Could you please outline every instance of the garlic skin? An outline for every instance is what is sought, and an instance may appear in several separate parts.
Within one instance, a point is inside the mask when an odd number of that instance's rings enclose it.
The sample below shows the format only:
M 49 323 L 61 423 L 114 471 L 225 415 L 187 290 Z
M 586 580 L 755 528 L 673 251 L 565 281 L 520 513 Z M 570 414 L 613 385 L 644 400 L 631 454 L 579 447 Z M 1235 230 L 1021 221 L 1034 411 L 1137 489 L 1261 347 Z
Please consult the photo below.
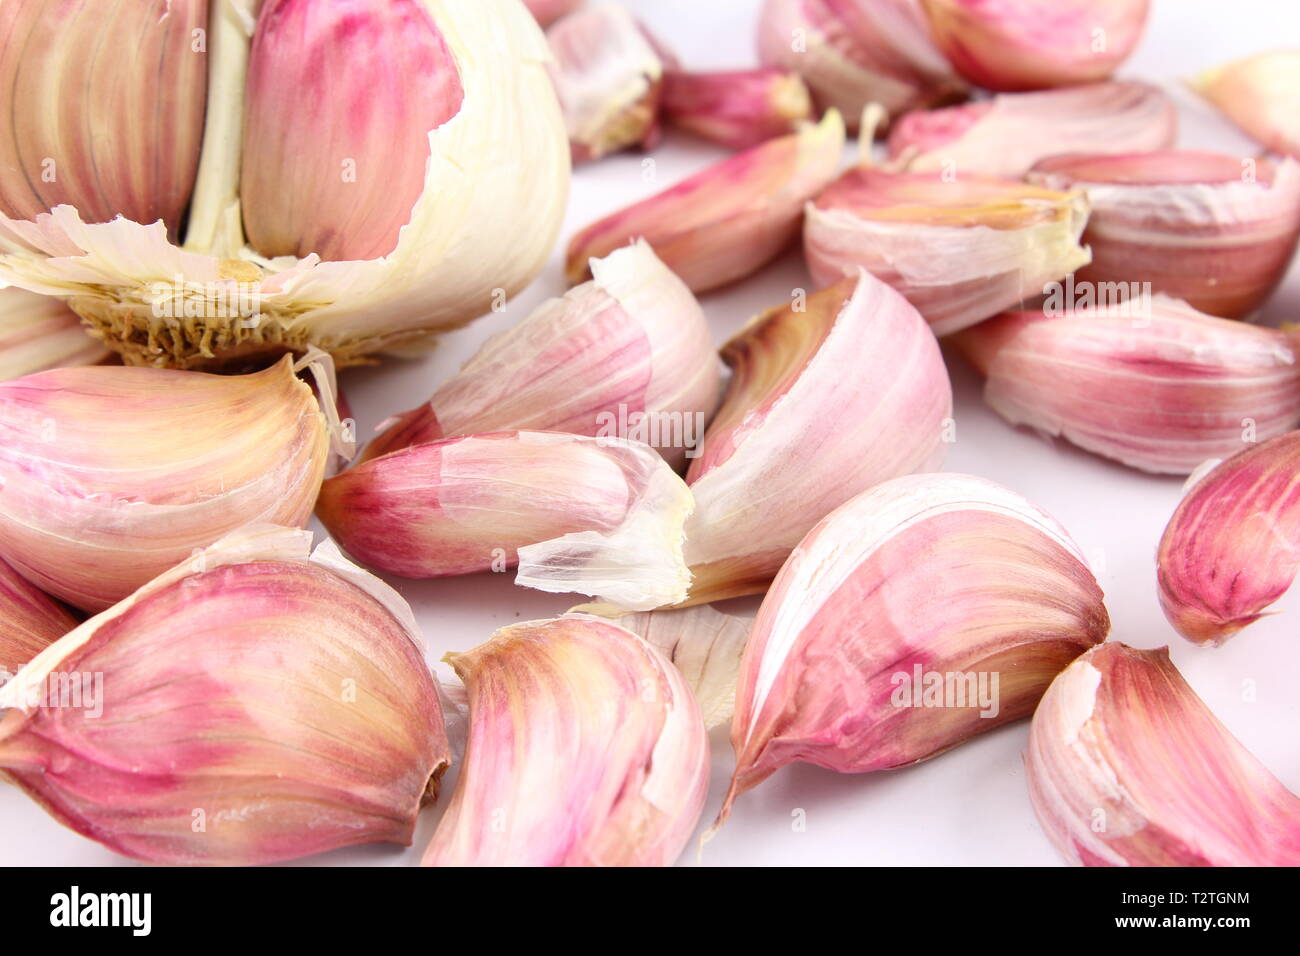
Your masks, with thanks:
M 170 567 L 246 523 L 263 522 L 300 526 L 308 520 L 329 459 L 331 435 L 311 388 L 295 376 L 289 356 L 262 372 L 238 376 L 116 366 L 56 369 L 0 384 L 0 555 L 40 589 L 92 613 L 107 608 Z
M 61 300 L 12 287 L 0 288 L 0 382 L 53 368 L 98 364 L 106 360 L 110 354 L 103 344 L 87 334 L 79 318 Z
M 790 762 L 807 762 L 844 774 L 903 767 L 931 757 L 977 734 L 1029 715 L 1053 678 L 1074 658 L 1106 637 L 1110 624 L 1099 587 L 1077 546 L 1055 520 L 1015 493 L 984 479 L 959 474 L 922 474 L 887 481 L 855 497 L 824 518 L 797 547 L 763 600 L 744 654 L 732 730 L 737 765 L 718 822 L 725 820 L 735 799 Z M 932 675 L 943 682 L 938 700 L 932 699 Z
M 1087 193 L 1091 209 L 1084 240 L 1093 253 L 1092 262 L 1075 276 L 1086 282 L 1149 282 L 1152 290 L 1184 300 L 1200 311 L 1231 318 L 1245 317 L 1264 303 L 1284 277 L 1300 240 L 1300 163 L 1288 158 L 1279 165 L 1215 153 L 1170 150 L 1118 155 L 1071 154 L 1042 160 L 1029 172 L 1029 181 L 1054 189 L 1082 189 Z
M 817 125 L 808 125 L 795 134 L 771 140 L 710 167 L 664 191 L 588 226 L 573 237 L 566 254 L 566 276 L 572 285 L 587 277 L 589 259 L 601 257 L 638 238 L 644 238 L 662 261 L 696 293 L 718 288 L 753 273 L 783 250 L 797 234 L 804 203 L 822 190 L 837 173 L 844 141 L 844 125 L 839 113 L 832 109 Z
M 0 558 L 0 686 L 46 647 L 77 626 L 78 620 L 63 606 L 49 597 L 21 576 L 4 560 Z
M 950 180 L 937 173 L 894 173 L 864 167 L 849 171 L 807 206 L 804 228 L 804 252 L 814 283 L 824 287 L 862 267 L 900 292 L 918 309 L 939 337 L 961 330 L 1042 293 L 1045 284 L 1062 278 L 1089 262 L 1089 252 L 1078 243 L 1088 217 L 1088 202 L 1082 193 L 1050 190 L 1009 180 L 967 175 Z
M 1106 80 L 1131 53 L 1144 32 L 1150 0 L 1001 0 L 993 4 L 982 0 L 921 0 L 934 40 L 959 73 L 975 85 L 998 91 L 1026 91 Z
M 687 525 L 686 559 L 694 575 L 689 602 L 695 604 L 764 591 L 793 548 L 820 519 L 854 495 L 889 478 L 939 468 L 945 453 L 945 432 L 951 425 L 952 397 L 949 378 L 933 334 L 917 311 L 886 284 L 863 272 L 797 302 L 760 314 L 723 348 L 723 358 L 734 371 L 721 409 L 706 433 L 703 454 L 693 461 L 686 477 L 697 505 Z
M 1236 740 L 1181 677 L 1165 649 L 1142 651 L 1111 641 L 1087 652 L 1057 676 L 1034 713 L 1025 763 L 1031 799 L 1043 829 L 1068 863 L 1089 866 L 1300 866 L 1300 801 Z
M 436 782 L 450 761 L 437 691 L 422 657 L 411 611 L 392 589 L 346 562 L 327 544 L 309 558 L 310 532 L 264 526 L 242 530 L 175 568 L 55 642 L 1 688 L 0 765 L 15 783 L 61 823 L 118 853 L 151 863 L 242 865 L 273 863 L 351 845 L 382 842 L 410 845 L 419 807 L 436 793 Z M 54 700 L 47 687 L 80 676 L 86 697 Z
M 1286 50 L 1255 55 L 1229 63 L 1208 71 L 1190 82 L 1192 87 L 1212 103 L 1245 132 L 1271 151 L 1300 159 L 1300 98 L 1296 92 L 1300 87 L 1300 50 Z
M 800 72 L 823 108 L 834 108 L 855 123 L 868 103 L 879 103 L 891 116 L 965 96 L 967 84 L 956 75 L 931 38 L 919 0 L 765 0 L 758 28 L 758 55 L 762 64 Z
M 547 27 L 552 23 L 583 5 L 583 0 L 524 0 L 525 5 L 543 28 Z
M 800 123 L 812 118 L 813 106 L 809 91 L 798 73 L 774 68 L 707 73 L 670 71 L 665 74 L 662 98 L 662 111 L 673 124 L 696 135 L 732 149 L 748 149 L 769 139 L 794 132 Z
M 1251 442 L 1280 435 L 1300 425 L 1300 362 L 1286 333 L 1206 315 L 1177 300 L 1155 295 L 1148 316 L 1125 303 L 1079 308 L 1055 316 L 1040 311 L 1009 312 L 957 335 L 954 343 L 987 377 L 984 395 L 989 405 L 1011 424 L 1027 426 L 1146 472 L 1188 475 L 1208 458 L 1231 456 Z
M 1264 614 L 1265 609 L 1289 588 L 1300 566 L 1300 513 L 1295 494 L 1296 475 L 1300 472 L 1300 432 L 1293 431 L 1249 447 L 1195 477 L 1166 527 L 1157 552 L 1159 599 L 1167 619 L 1181 635 L 1196 644 L 1219 645 Z
M 423 858 L 424 866 L 668 866 L 680 855 L 701 814 L 709 777 L 708 740 L 697 705 L 679 672 L 643 640 L 611 623 L 591 618 L 565 618 L 520 624 L 498 630 L 485 645 L 447 658 L 469 691 L 469 743 L 456 789 Z
M 416 445 L 373 459 L 325 481 L 317 505 L 317 515 L 347 553 L 375 569 L 414 578 L 444 577 L 519 566 L 516 584 L 548 591 L 585 593 L 629 610 L 645 610 L 684 599 L 691 578 L 682 557 L 684 523 L 694 504 L 688 487 L 648 445 L 614 438 L 594 438 L 551 432 L 513 431 L 468 436 Z
M 642 240 L 590 263 L 595 278 L 540 306 L 514 327 L 491 337 L 452 379 L 442 385 L 427 403 L 391 418 L 365 451 L 364 461 L 410 445 L 461 435 L 524 429 L 601 436 L 623 421 L 646 426 L 646 438 L 675 469 L 697 450 L 704 426 L 721 401 L 720 365 L 704 313 L 690 291 Z
M 1020 178 L 1045 157 L 1066 153 L 1131 153 L 1172 148 L 1177 132 L 1177 111 L 1171 99 L 1157 87 L 1133 81 L 1116 81 L 1036 92 L 999 94 L 988 100 L 934 110 L 909 112 L 891 127 L 887 149 L 891 160 L 907 159 L 908 171 L 950 170 L 959 178 L 970 174 Z

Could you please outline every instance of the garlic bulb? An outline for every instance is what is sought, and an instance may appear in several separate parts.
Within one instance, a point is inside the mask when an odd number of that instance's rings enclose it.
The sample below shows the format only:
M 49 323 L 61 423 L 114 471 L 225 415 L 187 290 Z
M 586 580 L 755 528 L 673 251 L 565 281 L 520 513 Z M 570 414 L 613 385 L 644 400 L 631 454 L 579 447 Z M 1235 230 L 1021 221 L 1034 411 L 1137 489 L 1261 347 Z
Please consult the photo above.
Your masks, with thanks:
M 794 132 L 799 124 L 812 117 L 812 101 L 807 87 L 797 73 L 773 68 L 711 73 L 692 73 L 674 70 L 665 74 L 661 106 L 665 115 L 672 123 L 701 137 L 733 149 L 747 149 L 769 139 Z
M 4 560 L 0 558 L 0 685 L 50 644 L 77 626 L 78 621 L 67 609 L 50 598 L 20 575 Z
M 14 287 L 0 288 L 0 382 L 53 368 L 97 364 L 106 360 L 110 354 L 103 344 L 87 334 L 78 317 L 59 299 L 28 292 Z
M 1223 112 L 1244 131 L 1271 151 L 1300 158 L 1300 51 L 1286 50 L 1255 55 L 1210 70 L 1193 80 L 1192 86 Z

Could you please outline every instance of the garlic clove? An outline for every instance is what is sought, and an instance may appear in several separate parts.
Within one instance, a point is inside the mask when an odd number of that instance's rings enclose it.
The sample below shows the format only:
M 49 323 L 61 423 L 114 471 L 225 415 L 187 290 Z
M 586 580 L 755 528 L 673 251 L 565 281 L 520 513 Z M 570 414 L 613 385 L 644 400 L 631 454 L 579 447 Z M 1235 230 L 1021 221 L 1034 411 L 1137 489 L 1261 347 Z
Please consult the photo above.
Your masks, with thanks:
M 0 558 L 0 687 L 10 677 L 46 647 L 77 626 L 78 620 L 63 606 L 49 597 L 16 572 L 6 561 Z
M 923 314 L 937 336 L 956 332 L 1042 293 L 1045 284 L 1063 278 L 1088 262 L 1088 252 L 1078 243 L 1088 217 L 1088 203 L 1081 192 L 1059 192 L 1004 179 L 966 175 L 953 180 L 936 173 L 894 173 L 868 168 L 850 170 L 809 204 L 805 217 L 803 250 L 816 284 L 824 286 L 864 268 L 899 291 Z
M 606 255 L 641 236 L 694 293 L 716 288 L 751 274 L 778 254 L 797 234 L 804 203 L 820 191 L 837 173 L 844 140 L 843 120 L 832 110 L 817 125 L 806 125 L 800 132 L 767 142 L 710 167 L 663 192 L 603 219 L 575 235 L 568 246 L 565 271 L 572 285 L 585 279 L 589 260 Z
M 516 326 L 493 337 L 427 403 L 393 418 L 366 449 L 365 460 L 414 444 L 467 434 L 521 429 L 569 432 L 587 436 L 632 438 L 654 445 L 675 468 L 697 453 L 705 425 L 721 399 L 720 366 L 703 310 L 681 280 L 657 258 L 646 243 L 638 241 L 590 264 L 595 278 L 540 306 Z
M 641 639 L 611 623 L 591 618 L 565 618 L 514 625 L 497 631 L 488 642 L 466 653 L 449 655 L 449 661 L 466 685 L 469 701 L 469 743 L 454 794 L 423 858 L 424 866 L 666 866 L 678 857 L 698 822 L 707 790 L 709 771 L 708 740 L 698 707 L 678 670 Z
M 723 358 L 734 370 L 722 407 L 706 433 L 703 451 L 686 475 L 697 505 L 687 525 L 686 557 L 694 576 L 689 602 L 702 603 L 763 591 L 802 537 L 829 512 L 859 492 L 890 478 L 939 467 L 945 454 L 945 432 L 951 427 L 952 390 L 935 338 L 918 312 L 886 284 L 864 273 L 757 317 L 723 348 Z
M 392 589 L 348 563 L 326 544 L 309 558 L 310 532 L 263 526 L 236 533 L 161 576 L 51 645 L 0 690 L 0 756 L 0 767 L 59 822 L 127 857 L 163 864 L 257 864 L 287 860 L 344 846 L 378 842 L 410 845 L 419 807 L 432 797 L 449 757 L 437 691 L 421 655 L 410 609 Z
M 32 219 L 66 202 L 77 207 L 87 222 L 107 222 L 119 214 L 141 224 L 162 220 L 174 239 L 195 184 L 203 131 L 208 57 L 197 37 L 208 22 L 209 0 L 152 0 L 115 4 L 111 14 L 113 52 L 104 51 L 105 9 L 85 0 L 52 4 L 43 0 L 8 0 L 0 14 L 0 133 L 0 213 L 18 219 Z
M 79 608 L 98 612 L 124 597 L 156 575 L 246 523 L 261 521 L 300 526 L 308 520 L 327 465 L 331 443 L 326 421 L 308 385 L 296 378 L 289 356 L 262 372 L 239 376 L 113 366 L 58 369 L 0 383 L 0 554 L 35 585 Z
M 1177 112 L 1170 98 L 1158 88 L 1139 82 L 1117 81 L 1029 93 L 1000 94 L 989 100 L 941 109 L 907 113 L 892 126 L 887 146 L 891 159 L 907 158 L 910 172 L 941 170 L 960 176 L 975 174 L 1019 178 L 1043 158 L 1067 152 L 1130 153 L 1171 148 L 1177 132 Z
M 764 599 L 744 653 L 732 732 L 737 764 L 718 822 L 725 820 L 735 799 L 790 762 L 802 761 L 847 774 L 902 767 L 933 756 L 975 735 L 1029 715 L 1055 675 L 1079 654 L 1104 639 L 1110 625 L 1100 589 L 1077 546 L 1055 520 L 1013 492 L 983 479 L 957 474 L 924 474 L 890 480 L 850 500 L 819 523 L 795 550 Z
M 1192 81 L 1192 86 L 1249 135 L 1270 150 L 1300 159 L 1300 67 L 1300 51 L 1290 50 L 1259 54 L 1212 69 Z
M 1274 437 L 1300 425 L 1300 365 L 1288 337 L 1282 332 L 1205 315 L 1176 300 L 1157 295 L 1152 300 L 1134 300 L 1057 312 L 1050 296 L 1042 310 L 1009 312 L 956 335 L 955 343 L 987 377 L 985 400 L 1005 419 L 1069 441 L 1092 452 L 1153 473 L 1188 474 L 1207 458 L 1232 456 L 1250 442 Z
M 61 300 L 12 287 L 0 288 L 0 382 L 52 368 L 98 364 L 106 360 L 110 354 L 103 344 L 89 335 L 76 314 Z
M 1297 506 L 1297 487 L 1300 482 L 1300 432 L 1293 431 L 1250 446 L 1208 470 L 1190 485 L 1165 529 L 1157 553 L 1159 596 L 1165 615 L 1182 636 L 1195 643 L 1219 645 L 1256 619 L 1289 588 L 1300 566 L 1300 510 Z
M 994 5 L 978 0 L 921 0 L 934 40 L 960 74 L 974 84 L 991 90 L 1008 91 L 1031 90 L 1106 80 L 1131 53 L 1143 34 L 1149 11 L 1149 0 L 1023 0 L 1002 0 Z
M 588 593 L 628 610 L 644 610 L 683 600 L 691 577 L 682 557 L 684 523 L 694 504 L 687 486 L 649 446 L 616 438 L 594 438 L 550 432 L 513 431 L 469 436 L 416 445 L 371 460 L 324 482 L 316 510 L 325 527 L 354 558 L 378 570 L 415 578 L 442 577 L 520 566 L 515 583 L 547 591 Z
M 547 27 L 557 20 L 575 10 L 582 5 L 583 0 L 523 0 L 526 6 L 543 28 Z
M 1300 864 L 1300 801 L 1236 740 L 1181 677 L 1165 649 L 1144 652 L 1113 641 L 1092 649 L 1068 666 L 1054 681 L 1034 713 L 1025 761 L 1032 803 L 1046 833 L 1068 863 L 1089 866 L 1294 866 Z
M 701 137 L 733 149 L 747 149 L 767 140 L 794 132 L 798 124 L 811 118 L 813 109 L 809 90 L 797 73 L 773 68 L 711 73 L 668 72 L 665 76 L 661 108 L 672 123 Z

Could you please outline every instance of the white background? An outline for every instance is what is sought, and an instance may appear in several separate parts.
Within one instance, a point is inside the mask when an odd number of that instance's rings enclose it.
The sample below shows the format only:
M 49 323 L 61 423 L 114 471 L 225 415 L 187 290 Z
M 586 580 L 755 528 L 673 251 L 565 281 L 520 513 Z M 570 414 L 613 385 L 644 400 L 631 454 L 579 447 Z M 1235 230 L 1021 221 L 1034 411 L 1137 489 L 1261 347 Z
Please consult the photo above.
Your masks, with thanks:
M 1097 567 L 1113 623 L 1112 638 L 1146 649 L 1169 644 L 1177 666 L 1223 722 L 1293 790 L 1300 791 L 1300 749 L 1297 680 L 1300 675 L 1300 588 L 1274 605 L 1277 614 L 1249 628 L 1221 649 L 1198 649 L 1181 640 L 1163 619 L 1155 595 L 1153 551 L 1180 494 L 1181 479 L 1150 477 L 1006 425 L 982 404 L 977 376 L 950 354 L 958 427 L 946 467 L 1000 481 L 1047 509 L 1067 526 Z M 1021 758 L 1029 723 L 1021 722 L 975 739 L 934 760 L 906 770 L 868 775 L 840 775 L 802 764 L 786 768 L 739 800 L 730 821 L 704 851 L 704 864 L 897 864 L 1052 865 L 1060 861 L 1038 826 L 1027 797 Z M 645 183 L 639 153 L 613 157 L 576 171 L 563 238 L 544 274 L 506 309 L 446 338 L 428 359 L 347 372 L 343 382 L 363 437 L 388 414 L 418 405 L 492 333 L 518 321 L 543 299 L 563 292 L 562 247 L 575 230 L 716 160 L 724 151 L 672 133 L 655 154 L 657 181 Z M 1228 59 L 1300 40 L 1300 5 L 1288 0 L 1154 0 L 1149 32 L 1122 74 L 1165 81 L 1185 109 L 1180 144 L 1250 155 L 1252 145 L 1178 86 L 1180 79 Z M 504 624 L 559 614 L 575 600 L 516 588 L 508 574 L 416 582 L 390 579 L 415 607 L 434 663 L 447 651 L 471 649 Z M 691 69 L 752 66 L 757 0 L 626 0 Z M 0 786 L 0 864 L 131 865 L 127 861 L 59 826 L 14 788 Z M 738 285 L 704 297 L 703 304 L 719 343 L 757 311 L 787 300 L 791 289 L 810 284 L 796 251 Z M 454 768 L 444 780 L 443 798 L 424 812 L 412 848 L 368 847 L 339 851 L 302 862 L 309 864 L 414 865 L 456 780 Z M 1270 322 L 1300 321 L 1300 268 L 1296 267 L 1263 316 Z M 732 755 L 724 733 L 716 734 L 712 789 L 701 828 L 712 819 L 730 771 Z M 806 831 L 794 832 L 790 822 L 796 808 L 806 812 Z M 727 605 L 726 609 L 752 614 L 756 600 Z M 511 223 L 499 223 L 503 241 L 510 241 Z M 696 862 L 690 850 L 681 863 Z

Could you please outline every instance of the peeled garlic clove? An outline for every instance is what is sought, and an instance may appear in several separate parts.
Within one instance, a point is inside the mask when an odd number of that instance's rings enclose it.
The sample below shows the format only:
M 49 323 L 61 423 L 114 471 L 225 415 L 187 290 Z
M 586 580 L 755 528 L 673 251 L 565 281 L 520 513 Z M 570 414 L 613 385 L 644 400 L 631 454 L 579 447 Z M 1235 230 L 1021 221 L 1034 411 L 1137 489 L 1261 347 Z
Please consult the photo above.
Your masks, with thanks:
M 998 95 L 989 100 L 935 110 L 910 112 L 892 126 L 888 142 L 890 158 L 909 157 L 909 171 L 945 170 L 958 177 L 974 174 L 1020 178 L 1041 159 L 1066 152 L 1129 153 L 1171 148 L 1177 131 L 1177 112 L 1170 98 L 1158 88 L 1142 83 L 1125 81 L 1100 83 L 1040 92 Z
M 50 598 L 20 575 L 4 560 L 0 558 L 0 687 L 11 676 L 46 647 L 77 626 L 77 619 L 64 607 Z
M 769 139 L 793 132 L 799 123 L 812 117 L 812 103 L 808 89 L 797 73 L 771 68 L 713 73 L 668 72 L 665 77 L 662 100 L 663 112 L 674 124 L 701 137 L 734 149 L 747 149 Z
M 468 689 L 470 729 L 467 751 L 454 794 L 423 858 L 424 866 L 668 866 L 677 858 L 697 824 L 707 790 L 709 770 L 708 740 L 698 707 L 679 672 L 643 640 L 607 621 L 571 617 L 513 625 L 496 632 L 488 642 L 467 653 L 449 655 L 449 661 Z
M 1088 262 L 1088 252 L 1078 244 L 1088 215 L 1088 203 L 1081 192 L 1059 192 L 1008 180 L 966 175 L 951 180 L 934 173 L 894 173 L 862 167 L 848 172 L 808 205 L 804 229 L 804 251 L 816 284 L 826 286 L 862 267 L 901 292 L 924 316 L 938 336 L 958 331 L 1043 292 L 1044 284 L 1062 278 Z
M 524 0 L 525 4 L 541 26 L 546 27 L 581 6 L 583 0 Z
M 941 466 L 946 432 L 951 426 L 952 390 L 935 338 L 917 311 L 884 283 L 865 273 L 759 316 L 723 348 L 723 358 L 734 370 L 722 407 L 706 433 L 703 454 L 692 462 L 687 478 L 697 505 L 687 526 L 686 558 L 695 576 L 689 601 L 699 603 L 763 591 L 802 537 L 829 512 L 859 492 L 888 479 Z
M 758 27 L 759 57 L 764 64 L 797 71 L 802 75 L 822 106 L 836 108 L 853 123 L 869 103 L 878 103 L 891 115 L 957 98 L 965 93 L 967 87 L 934 45 L 918 0 L 765 0 Z
M 0 384 L 0 554 L 40 588 L 84 610 L 98 611 L 118 601 L 161 572 L 244 524 L 261 521 L 301 527 L 308 520 L 328 461 L 330 440 L 326 422 L 309 386 L 295 376 L 290 356 L 269 369 L 242 377 L 116 366 L 56 369 Z
M 1054 311 L 1063 295 L 1053 294 L 1042 310 L 1010 312 L 958 334 L 954 342 L 987 377 L 985 400 L 1011 424 L 1025 425 L 1133 467 L 1157 473 L 1188 474 L 1208 458 L 1232 456 L 1247 443 L 1274 437 L 1300 425 L 1300 365 L 1286 333 L 1209 316 L 1167 297 Z
M 411 610 L 392 589 L 343 560 L 329 544 L 309 558 L 310 532 L 263 526 L 237 532 L 153 581 L 51 645 L 0 690 L 0 755 L 0 768 L 61 823 L 125 856 L 163 864 L 259 864 L 291 859 L 345 846 L 378 842 L 410 845 L 419 807 L 431 798 L 449 758 L 438 694 L 421 654 Z
M 1076 656 L 1104 639 L 1110 625 L 1100 589 L 1077 546 L 1055 520 L 1013 492 L 983 479 L 957 474 L 925 474 L 890 480 L 852 499 L 821 521 L 798 546 L 764 599 L 744 655 L 731 737 L 738 763 L 719 820 L 725 820 L 736 797 L 791 762 L 802 761 L 847 774 L 905 766 L 933 756 L 981 732 L 1029 715 L 1053 678 Z
M 316 510 L 327 529 L 354 558 L 376 569 L 415 578 L 441 577 L 508 568 L 519 562 L 517 584 L 548 591 L 585 593 L 634 611 L 682 601 L 691 578 L 682 557 L 684 523 L 692 508 L 691 494 L 683 482 L 650 446 L 614 438 L 593 438 L 550 432 L 515 431 L 476 435 L 416 445 L 368 461 L 324 482 Z
M 983 88 L 1004 91 L 1031 90 L 1106 80 L 1131 53 L 1143 33 L 1149 10 L 1149 0 L 1023 0 L 1005 0 L 992 4 L 979 0 L 921 0 L 935 42 L 964 78 Z
M 660 258 L 696 293 L 716 288 L 751 274 L 778 254 L 797 234 L 804 203 L 822 190 L 837 172 L 844 140 L 844 125 L 838 113 L 831 111 L 818 124 L 805 126 L 799 133 L 772 140 L 713 166 L 656 195 L 601 220 L 575 235 L 567 248 L 566 273 L 571 284 L 579 282 L 587 275 L 589 259 L 603 256 L 642 236 Z
M 1182 636 L 1195 643 L 1219 645 L 1256 619 L 1289 588 L 1300 566 L 1300 509 L 1295 491 L 1300 470 L 1300 432 L 1293 431 L 1249 447 L 1218 464 L 1191 484 L 1167 525 L 1157 552 L 1159 597 L 1166 616 Z
M 1192 86 L 1222 111 L 1245 132 L 1270 150 L 1300 158 L 1300 51 L 1291 50 L 1258 54 L 1208 71 L 1192 81 Z
M 18 219 L 33 219 L 66 202 L 78 208 L 86 222 L 107 222 L 119 214 L 140 224 L 162 220 L 174 239 L 194 187 L 202 137 L 207 85 L 207 53 L 195 35 L 207 28 L 208 0 L 142 0 L 113 6 L 112 41 L 119 53 L 103 51 L 106 10 L 87 2 L 51 3 L 46 0 L 7 0 L 0 13 L 0 139 L 0 213 Z
M 1300 801 L 1235 739 L 1188 685 L 1170 661 L 1167 649 L 1144 652 L 1113 641 L 1092 649 L 1071 664 L 1054 681 L 1034 713 L 1025 761 L 1032 803 L 1046 833 L 1067 862 L 1087 866 L 1300 866 Z
M 591 436 L 632 438 L 656 446 L 675 468 L 696 452 L 706 424 L 721 399 L 720 366 L 703 311 L 689 290 L 655 255 L 646 243 L 639 241 L 590 264 L 595 278 L 540 306 L 516 326 L 491 338 L 426 404 L 397 416 L 366 450 L 367 460 L 410 445 L 459 435 L 519 429 L 558 431 Z
M 110 353 L 103 344 L 89 335 L 76 314 L 61 300 L 12 287 L 0 289 L 0 382 L 53 368 L 97 364 L 107 359 Z

